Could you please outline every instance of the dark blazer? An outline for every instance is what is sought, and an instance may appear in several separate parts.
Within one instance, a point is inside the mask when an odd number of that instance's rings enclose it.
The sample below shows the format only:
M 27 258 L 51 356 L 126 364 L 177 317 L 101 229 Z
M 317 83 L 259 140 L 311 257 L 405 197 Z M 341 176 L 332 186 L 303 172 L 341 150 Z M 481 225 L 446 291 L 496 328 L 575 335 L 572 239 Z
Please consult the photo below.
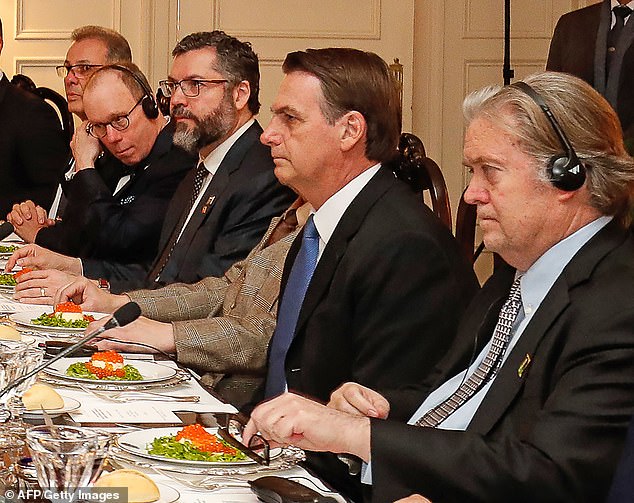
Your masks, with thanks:
M 220 276 L 235 262 L 244 258 L 259 241 L 273 217 L 282 213 L 292 202 L 296 196 L 291 190 L 279 184 L 274 174 L 274 167 L 269 148 L 261 144 L 259 139 L 262 129 L 256 121 L 234 144 L 225 156 L 172 254 L 158 282 L 148 275 L 141 277 L 128 271 L 134 271 L 135 265 L 104 264 L 112 272 L 109 276 L 114 291 L 125 291 L 143 287 L 152 288 L 175 282 L 193 283 L 207 276 Z M 165 216 L 158 248 L 154 250 L 156 264 L 169 245 L 172 234 L 179 231 L 192 193 L 195 170 L 191 170 L 178 187 Z
M 0 83 L 0 219 L 4 219 L 14 204 L 29 199 L 48 209 L 53 199 L 59 178 L 65 169 L 70 149 L 64 138 L 59 120 L 53 108 L 39 97 L 15 86 L 3 74 Z
M 552 287 L 509 356 L 466 431 L 459 432 L 409 426 L 397 421 L 371 421 L 373 501 L 391 501 L 412 493 L 421 493 L 435 502 L 596 502 L 604 499 L 623 445 L 629 419 L 634 411 L 634 311 L 631 305 L 634 294 L 634 238 L 612 222 L 599 232 L 576 254 Z M 515 271 L 507 267 L 495 273 L 467 310 L 454 345 L 439 367 L 435 387 L 465 368 L 474 351 L 473 340 L 477 333 L 476 352 L 490 339 L 500 307 L 510 288 Z M 429 390 L 421 392 L 388 394 L 396 419 L 408 418 L 420 404 Z
M 618 113 L 626 140 L 634 142 L 634 81 L 634 25 L 631 20 L 626 24 L 614 58 L 620 60 L 620 71 L 612 89 L 605 81 L 605 55 L 607 48 L 607 34 L 611 23 L 610 0 L 564 14 L 557 23 L 552 39 L 546 69 L 569 73 L 581 78 L 607 97 Z
M 479 287 L 471 266 L 467 262 L 451 234 L 410 188 L 383 166 L 347 208 L 323 252 L 308 288 L 300 313 L 296 331 L 285 362 L 288 388 L 326 402 L 334 390 L 346 381 L 355 381 L 370 387 L 391 387 L 420 381 L 450 347 L 455 334 L 459 317 Z M 307 464 L 338 489 L 355 498 L 358 494 L 342 463 L 327 455 L 310 455 Z M 286 261 L 283 280 L 284 286 L 301 242 L 298 236 Z

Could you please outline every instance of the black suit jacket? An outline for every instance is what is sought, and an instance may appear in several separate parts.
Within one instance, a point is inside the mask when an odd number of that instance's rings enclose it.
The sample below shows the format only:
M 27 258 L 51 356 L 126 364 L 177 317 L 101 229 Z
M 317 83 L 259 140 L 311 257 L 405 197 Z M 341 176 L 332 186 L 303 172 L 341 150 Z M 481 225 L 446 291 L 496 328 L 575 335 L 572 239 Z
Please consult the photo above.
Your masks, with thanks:
M 590 502 L 603 501 L 622 447 L 628 423 L 634 409 L 634 311 L 631 306 L 634 295 L 634 238 L 612 222 L 593 237 L 574 257 L 556 281 L 510 354 L 466 431 L 460 432 L 410 426 L 396 421 L 371 421 L 373 501 L 391 501 L 412 493 L 421 493 L 435 502 Z M 436 386 L 464 369 L 473 353 L 473 338 L 478 333 L 477 352 L 490 339 L 497 314 L 513 280 L 514 271 L 507 267 L 495 273 L 475 299 L 465 315 L 455 344 L 439 367 Z M 412 415 L 429 389 L 425 391 L 388 394 L 398 420 Z M 529 355 L 531 363 L 524 371 L 519 371 Z
M 471 266 L 467 262 L 450 233 L 414 192 L 383 166 L 347 208 L 323 252 L 308 288 L 300 313 L 296 332 L 285 361 L 288 389 L 326 401 L 334 390 L 346 381 L 355 381 L 374 388 L 419 382 L 450 347 L 455 334 L 459 317 L 479 287 Z M 308 466 L 340 491 L 356 499 L 359 493 L 354 480 L 349 478 L 344 464 L 329 455 L 308 455 Z M 285 262 L 283 286 L 302 241 L 300 235 L 294 243 Z
M 282 213 L 292 202 L 296 196 L 291 190 L 279 184 L 274 174 L 274 167 L 269 148 L 261 144 L 259 139 L 262 129 L 256 121 L 234 144 L 225 156 L 175 248 L 158 282 L 149 276 L 140 277 L 133 273 L 135 265 L 106 264 L 117 273 L 110 275 L 112 288 L 116 291 L 125 291 L 143 287 L 152 288 L 175 282 L 193 283 L 207 276 L 221 276 L 232 264 L 245 257 L 260 240 L 273 217 Z M 195 170 L 191 170 L 178 187 L 165 216 L 158 248 L 154 251 L 156 263 L 168 247 L 173 233 L 179 232 L 193 189 Z
M 609 0 L 567 13 L 560 18 L 556 26 L 551 43 L 546 70 L 570 73 L 586 81 L 605 96 L 606 92 L 604 83 L 597 82 L 596 71 L 605 71 L 605 65 L 600 69 L 595 69 L 595 65 L 601 66 L 598 60 L 605 62 L 606 43 L 611 19 L 610 14 Z M 616 101 L 613 105 L 619 116 L 626 140 L 634 143 L 634 95 L 632 91 L 634 84 L 634 36 L 624 30 L 622 45 L 623 56 L 616 91 Z M 606 17 L 600 31 L 602 16 Z M 601 48 L 600 54 L 596 54 L 597 47 Z M 631 19 L 626 25 L 631 24 Z
M 614 477 L 606 503 L 634 503 L 634 419 L 630 424 L 625 444 L 625 448 Z
M 51 204 L 59 178 L 65 169 L 69 153 L 69 148 L 64 139 L 59 119 L 52 107 L 40 98 L 11 84 L 5 74 L 0 81 L 0 219 L 4 219 L 14 204 L 29 199 L 46 208 Z

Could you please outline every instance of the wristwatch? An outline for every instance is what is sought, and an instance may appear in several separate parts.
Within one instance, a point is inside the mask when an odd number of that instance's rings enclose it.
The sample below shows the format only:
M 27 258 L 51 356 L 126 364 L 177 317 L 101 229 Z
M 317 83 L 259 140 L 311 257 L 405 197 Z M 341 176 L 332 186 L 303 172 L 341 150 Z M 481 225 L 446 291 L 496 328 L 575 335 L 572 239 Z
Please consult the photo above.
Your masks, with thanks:
M 110 285 L 109 281 L 104 278 L 99 278 L 97 281 L 98 287 L 101 289 L 109 292 L 110 290 Z

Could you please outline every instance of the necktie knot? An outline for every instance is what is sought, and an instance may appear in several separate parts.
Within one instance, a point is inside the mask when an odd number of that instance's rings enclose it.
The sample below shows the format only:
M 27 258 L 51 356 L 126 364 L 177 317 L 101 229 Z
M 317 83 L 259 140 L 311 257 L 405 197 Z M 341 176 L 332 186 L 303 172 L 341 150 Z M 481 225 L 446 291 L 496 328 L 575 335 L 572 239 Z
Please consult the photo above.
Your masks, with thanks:
M 319 234 L 317 229 L 314 223 L 314 215 L 311 214 L 307 220 L 304 228 L 303 239 L 319 239 Z
M 632 13 L 632 9 L 628 6 L 624 5 L 620 5 L 615 7 L 614 7 L 613 11 L 618 21 L 618 19 L 624 20 Z

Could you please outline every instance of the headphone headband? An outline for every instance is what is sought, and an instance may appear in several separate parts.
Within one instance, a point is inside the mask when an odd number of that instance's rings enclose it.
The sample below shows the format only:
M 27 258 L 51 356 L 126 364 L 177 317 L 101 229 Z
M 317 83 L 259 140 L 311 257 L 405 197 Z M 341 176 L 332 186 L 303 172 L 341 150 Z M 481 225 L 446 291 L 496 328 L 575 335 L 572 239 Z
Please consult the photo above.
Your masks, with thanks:
M 148 84 L 131 69 L 119 64 L 112 64 L 105 67 L 106 68 L 110 68 L 128 74 L 135 80 L 142 90 L 144 95 L 141 105 L 146 116 L 150 119 L 154 119 L 158 117 L 159 111 L 155 98 L 151 89 Z

